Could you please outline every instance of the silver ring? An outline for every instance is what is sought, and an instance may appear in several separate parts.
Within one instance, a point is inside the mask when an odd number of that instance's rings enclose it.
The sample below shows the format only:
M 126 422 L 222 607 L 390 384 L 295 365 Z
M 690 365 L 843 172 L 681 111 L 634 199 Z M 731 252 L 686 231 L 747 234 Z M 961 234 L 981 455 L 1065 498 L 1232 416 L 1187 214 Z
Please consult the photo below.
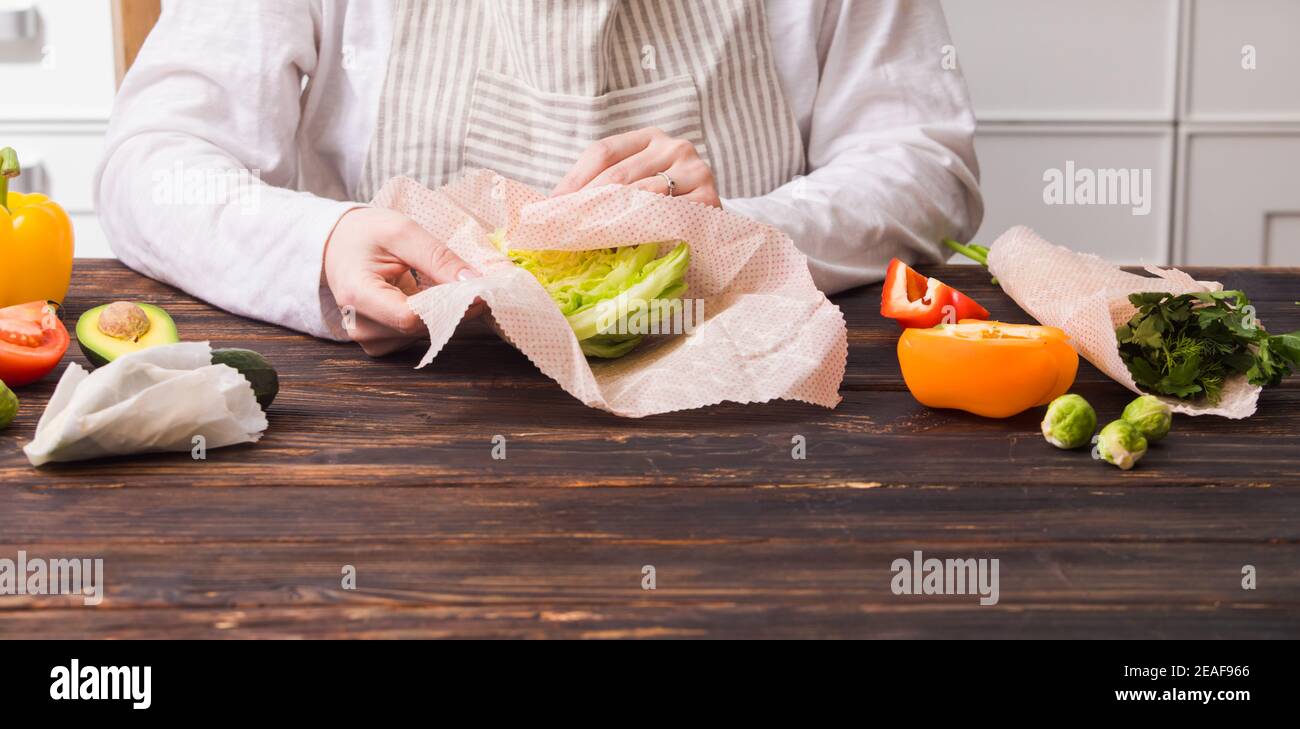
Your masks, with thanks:
M 674 197 L 675 193 L 675 181 L 665 172 L 660 172 L 656 175 L 663 178 L 667 184 L 667 196 Z

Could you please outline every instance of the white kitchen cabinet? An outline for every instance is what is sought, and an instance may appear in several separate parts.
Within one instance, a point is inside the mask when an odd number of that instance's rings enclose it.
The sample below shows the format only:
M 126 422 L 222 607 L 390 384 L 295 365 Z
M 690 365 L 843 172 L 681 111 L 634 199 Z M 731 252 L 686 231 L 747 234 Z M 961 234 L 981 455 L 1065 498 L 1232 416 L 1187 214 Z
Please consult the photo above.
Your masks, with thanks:
M 0 121 L 70 121 L 107 119 L 115 92 L 110 3 L 105 0 L 0 0 L 0 73 L 5 89 L 6 101 L 0 108 Z
M 986 245 L 1014 225 L 1028 225 L 1049 240 L 1078 250 L 1091 252 L 1121 263 L 1168 263 L 1174 139 L 1172 131 L 1162 125 L 986 125 L 982 126 L 977 140 L 987 214 L 975 241 Z M 1135 172 L 1138 185 L 1124 192 L 1115 184 L 1106 185 L 1118 193 L 1102 200 L 1100 179 L 1118 180 L 1109 171 Z M 1044 196 L 1050 183 L 1049 173 L 1075 188 L 1073 198 Z M 1090 205 L 1084 187 L 1088 173 L 1093 174 L 1093 197 Z
M 1166 262 L 1211 265 L 1300 265 L 1300 185 L 1294 181 L 1300 160 L 1300 0 L 943 0 L 960 66 L 967 77 L 980 126 L 978 145 L 987 215 L 978 237 L 985 244 L 1013 223 L 1033 226 L 1050 240 L 1122 262 Z M 1045 206 L 1040 198 L 1043 171 L 1072 157 L 1093 167 L 1151 167 L 1157 191 L 1150 216 L 1128 217 L 1120 207 Z
M 1300 267 L 1300 212 L 1271 215 L 1268 220 L 1266 243 L 1266 260 L 1272 265 Z
M 988 121 L 1090 121 L 1109 120 L 1132 121 L 1172 120 L 1175 114 L 1180 0 L 943 0 L 960 68 L 965 72 L 979 118 Z
M 1186 27 L 1184 117 L 1191 121 L 1300 121 L 1300 3 L 1295 0 L 1189 0 Z
M 0 125 L 0 143 L 20 149 L 23 174 L 11 184 L 12 189 L 25 192 L 40 191 L 57 201 L 69 214 L 73 222 L 77 257 L 88 258 L 105 258 L 113 255 L 95 214 L 93 196 L 93 174 L 102 152 L 104 131 L 102 123 L 68 123 L 34 126 L 25 123 L 7 126 Z
M 93 213 L 93 174 L 102 154 L 104 135 L 103 125 L 83 124 L 41 125 L 16 124 L 7 126 L 0 133 L 0 142 L 19 151 L 23 173 L 13 184 L 14 189 L 28 192 L 37 191 L 47 194 L 62 205 L 69 213 Z
M 75 239 L 75 254 L 77 258 L 115 258 L 106 236 L 95 214 L 88 214 L 71 214 Z
M 101 156 L 105 129 L 115 93 L 111 9 L 108 0 L 0 0 L 0 80 L 5 85 L 6 101 L 0 105 L 0 145 L 17 148 L 25 173 L 11 185 L 16 190 L 45 192 L 62 205 L 74 221 L 77 257 L 112 257 L 112 253 L 94 213 L 92 177 Z
M 1177 247 L 1180 261 L 1188 264 L 1241 265 L 1300 265 L 1300 185 L 1296 181 L 1296 170 L 1300 169 L 1300 125 L 1280 126 L 1265 130 L 1247 126 L 1192 126 L 1181 130 L 1181 144 L 1186 187 L 1180 194 Z

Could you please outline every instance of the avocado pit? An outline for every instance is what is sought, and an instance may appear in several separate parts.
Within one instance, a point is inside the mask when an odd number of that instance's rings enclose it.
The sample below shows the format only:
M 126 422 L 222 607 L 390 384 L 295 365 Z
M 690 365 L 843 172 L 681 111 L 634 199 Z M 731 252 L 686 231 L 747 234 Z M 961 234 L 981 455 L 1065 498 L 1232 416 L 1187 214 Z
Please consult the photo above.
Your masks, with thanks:
M 148 316 L 142 308 L 134 303 L 118 301 L 106 306 L 99 318 L 97 325 L 98 330 L 105 335 L 117 339 L 137 342 L 148 333 L 152 325 Z

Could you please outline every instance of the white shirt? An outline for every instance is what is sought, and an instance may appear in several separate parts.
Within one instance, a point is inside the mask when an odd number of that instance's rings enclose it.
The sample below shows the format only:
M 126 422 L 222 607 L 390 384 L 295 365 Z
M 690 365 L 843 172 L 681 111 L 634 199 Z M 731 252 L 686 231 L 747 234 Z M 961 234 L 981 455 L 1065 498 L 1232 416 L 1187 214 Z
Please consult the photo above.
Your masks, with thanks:
M 392 4 L 384 0 L 207 0 L 164 3 L 164 12 L 121 86 L 95 184 L 97 210 L 114 252 L 130 267 L 237 314 L 324 337 L 344 339 L 332 298 L 322 284 L 323 248 L 339 217 L 357 206 L 353 199 L 375 124 L 391 44 Z M 798 121 L 806 149 L 809 173 L 762 197 L 723 200 L 725 209 L 779 227 L 806 254 L 817 285 L 829 294 L 881 279 L 890 257 L 939 262 L 945 236 L 965 240 L 978 229 L 983 213 L 973 141 L 975 122 L 962 74 L 941 65 L 950 39 L 938 0 L 767 0 L 768 23 L 780 82 Z M 260 182 L 251 196 L 185 194 L 186 185 L 216 170 L 255 171 Z

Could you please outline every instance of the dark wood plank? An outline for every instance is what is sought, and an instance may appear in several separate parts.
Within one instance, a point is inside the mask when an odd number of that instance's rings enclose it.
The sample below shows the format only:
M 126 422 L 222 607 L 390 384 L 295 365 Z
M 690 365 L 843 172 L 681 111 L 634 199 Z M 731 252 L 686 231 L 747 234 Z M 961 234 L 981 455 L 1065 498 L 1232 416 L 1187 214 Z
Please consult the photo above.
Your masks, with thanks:
M 259 444 L 212 451 L 199 463 L 186 454 L 150 455 L 31 469 L 17 447 L 21 432 L 34 427 L 37 414 L 29 411 L 0 441 L 12 443 L 0 457 L 0 480 L 46 488 L 137 487 L 177 484 L 213 486 L 298 483 L 322 485 L 478 485 L 497 484 L 573 486 L 691 485 L 824 485 L 866 483 L 902 485 L 979 485 L 1064 483 L 1099 488 L 1127 485 L 1295 485 L 1300 483 L 1300 434 L 1292 425 L 1300 390 L 1272 392 L 1264 413 L 1245 424 L 1215 419 L 1179 418 L 1175 435 L 1153 448 L 1138 468 L 1127 473 L 1091 459 L 1087 450 L 1065 452 L 1048 446 L 1037 429 L 1041 413 L 1035 410 L 1005 421 L 992 421 L 960 413 L 941 413 L 918 406 L 907 393 L 852 391 L 836 412 L 798 404 L 722 407 L 639 421 L 625 421 L 585 408 L 557 388 L 541 388 L 528 394 L 529 406 L 520 407 L 519 398 L 491 388 L 440 392 L 425 398 L 372 385 L 364 389 L 338 386 L 289 395 L 273 409 L 270 431 Z M 1078 388 L 1108 417 L 1116 417 L 1129 396 L 1118 388 Z M 797 434 L 807 438 L 807 459 L 793 460 L 790 440 Z M 492 436 L 506 437 L 507 459 L 492 460 Z
M 1191 485 L 1208 486 L 1295 486 L 1300 480 L 1300 433 L 1281 415 L 1260 418 L 1254 427 L 1227 421 L 1179 419 L 1177 433 L 1154 447 L 1138 468 L 1126 473 L 1090 458 L 1087 450 L 1063 452 L 1046 444 L 1038 431 L 1040 414 L 1031 412 L 1004 422 L 923 409 L 904 392 L 848 392 L 839 416 L 804 405 L 721 408 L 690 418 L 692 425 L 664 420 L 627 425 L 590 411 L 558 391 L 539 391 L 529 396 L 537 409 L 517 412 L 516 399 L 493 390 L 472 390 L 439 399 L 433 411 L 397 404 L 389 394 L 352 392 L 341 410 L 342 398 L 314 398 L 297 409 L 286 403 L 272 418 L 272 428 L 260 444 L 210 451 L 206 461 L 193 461 L 188 454 L 150 455 L 32 469 L 15 446 L 0 461 L 0 479 L 43 487 L 138 487 L 171 485 L 222 486 L 310 483 L 317 485 L 501 485 L 540 486 L 855 485 L 1037 485 L 1056 482 L 1091 487 Z M 1116 416 L 1129 396 L 1118 392 L 1081 390 L 1104 412 Z M 491 438 L 498 433 L 507 438 L 507 460 L 491 460 Z M 807 459 L 792 460 L 790 441 L 795 434 L 807 438 Z M 1274 392 L 1274 403 L 1295 409 L 1300 393 Z M 359 413 L 390 412 L 382 421 Z
M 74 544 L 91 548 L 119 544 L 184 545 L 209 542 L 255 545 L 262 543 L 314 543 L 367 544 L 380 538 L 388 543 L 571 541 L 696 545 L 777 541 L 944 544 L 968 547 L 991 541 L 1033 543 L 1299 544 L 1300 490 L 1285 488 L 1112 487 L 1093 489 L 1043 484 L 1031 487 L 896 487 L 859 485 L 840 488 L 655 488 L 589 490 L 524 487 L 457 489 L 438 488 L 251 486 L 197 490 L 187 488 L 10 490 L 0 513 L 0 535 L 10 542 L 29 545 Z
M 832 611 L 819 604 L 776 604 L 769 606 L 720 609 L 711 604 L 670 603 L 651 621 L 644 606 L 607 606 L 595 611 L 541 598 L 519 605 L 414 607 L 364 606 L 94 610 L 17 610 L 0 619 L 0 635 L 69 639 L 110 636 L 119 639 L 190 639 L 213 638 L 337 639 L 542 638 L 597 639 L 750 638 L 757 636 L 774 639 L 1092 639 L 1102 636 L 1112 639 L 1258 639 L 1294 638 L 1300 631 L 1294 606 L 1209 607 L 1205 606 L 1119 605 L 1084 611 L 1072 605 L 1040 605 L 1001 611 L 969 606 L 914 604 Z
M 181 565 L 175 553 L 147 545 L 112 545 L 88 555 L 104 559 L 105 599 L 94 611 L 84 609 L 78 598 L 19 596 L 6 600 L 16 613 L 25 609 L 60 613 L 77 626 L 81 613 L 112 613 L 118 610 L 216 608 L 231 610 L 344 606 L 387 610 L 374 620 L 382 626 L 397 611 L 441 607 L 476 612 L 490 620 L 492 610 L 533 615 L 538 609 L 598 625 L 613 616 L 636 610 L 636 629 L 673 631 L 688 628 L 709 635 L 730 633 L 728 624 L 747 617 L 771 624 L 783 614 L 800 613 L 804 633 L 870 632 L 873 614 L 915 610 L 914 633 L 935 633 L 931 620 L 943 619 L 967 635 L 995 623 L 1005 630 L 1027 612 L 1071 610 L 1092 615 L 1092 626 L 1105 625 L 1114 610 L 1201 610 L 1206 631 L 1230 613 L 1251 611 L 1260 637 L 1293 637 L 1300 626 L 1300 574 L 1293 568 L 1300 558 L 1300 546 L 1208 545 L 1170 549 L 1163 545 L 1103 544 L 1030 545 L 992 542 L 970 547 L 938 546 L 925 552 L 928 556 L 999 559 L 999 603 L 980 607 L 977 595 L 913 596 L 892 594 L 890 564 L 924 545 L 779 541 L 708 546 L 556 540 L 493 543 L 391 544 L 187 544 Z M 1240 586 L 1242 565 L 1254 565 L 1260 576 L 1259 590 L 1243 591 Z M 340 589 L 342 566 L 355 566 L 358 590 Z M 657 590 L 641 589 L 643 566 L 657 569 Z M 50 544 L 38 554 L 80 554 L 73 545 Z M 707 623 L 685 626 L 682 611 L 706 612 Z M 5 634 L 23 624 L 0 620 Z

